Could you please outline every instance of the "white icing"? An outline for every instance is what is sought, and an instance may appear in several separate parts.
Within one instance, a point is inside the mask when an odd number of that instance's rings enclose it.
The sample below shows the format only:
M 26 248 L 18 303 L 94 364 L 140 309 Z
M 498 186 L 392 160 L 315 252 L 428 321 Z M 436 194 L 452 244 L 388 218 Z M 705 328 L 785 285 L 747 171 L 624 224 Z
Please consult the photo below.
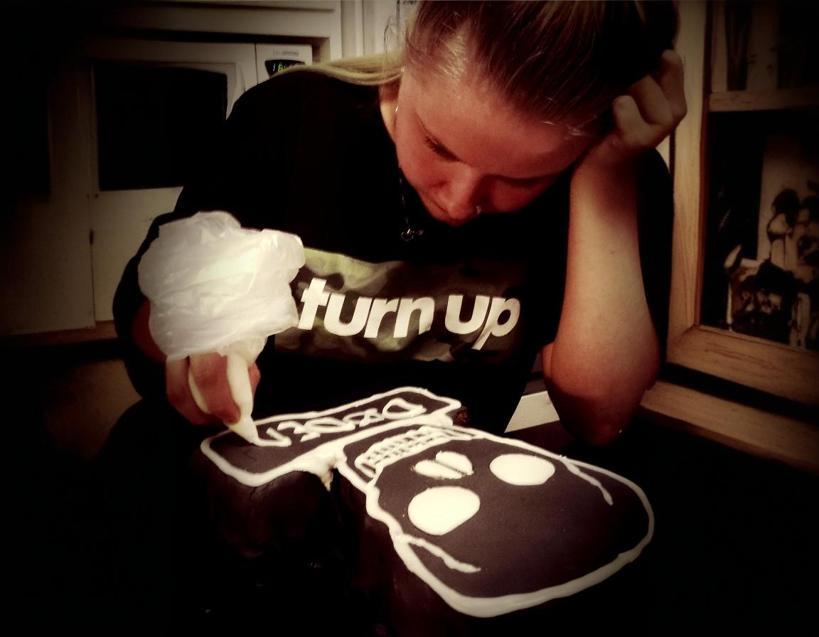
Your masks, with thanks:
M 476 573 L 482 570 L 480 567 L 458 560 L 441 548 L 433 544 L 422 538 L 418 538 L 407 534 L 403 534 L 396 538 L 404 542 L 423 548 L 443 561 L 448 568 L 465 573 Z
M 471 461 L 464 455 L 458 452 L 446 451 L 439 451 L 436 455 L 434 461 L 426 459 L 415 464 L 413 468 L 415 472 L 428 477 L 439 479 L 460 479 L 467 475 L 472 475 L 473 469 Z
M 434 590 L 448 605 L 457 611 L 475 617 L 492 617 L 536 606 L 554 599 L 571 596 L 603 581 L 637 558 L 654 535 L 654 518 L 653 511 L 643 491 L 631 481 L 605 469 L 566 458 L 518 440 L 498 437 L 481 431 L 462 428 L 452 425 L 451 430 L 460 432 L 470 439 L 486 439 L 519 449 L 530 454 L 543 457 L 556 464 L 561 464 L 583 479 L 592 478 L 581 471 L 579 467 L 588 467 L 628 487 L 640 500 L 647 516 L 647 533 L 633 548 L 618 555 L 608 563 L 591 572 L 564 583 L 525 593 L 485 597 L 473 597 L 456 591 L 431 572 L 412 548 L 417 542 L 411 541 L 398 520 L 380 506 L 380 489 L 376 486 L 378 477 L 366 483 L 361 480 L 358 473 L 344 462 L 337 467 L 340 474 L 365 493 L 367 514 L 387 525 L 396 551 L 408 570 L 415 574 Z M 428 543 L 423 547 L 432 552 L 433 545 Z M 603 488 L 604 497 L 608 492 Z M 447 553 L 435 546 L 442 553 Z
M 260 486 L 292 471 L 305 471 L 318 476 L 329 489 L 332 478 L 332 470 L 346 459 L 341 449 L 348 444 L 393 429 L 406 427 L 409 423 L 423 425 L 449 426 L 451 419 L 445 414 L 460 408 L 460 403 L 452 399 L 440 397 L 422 388 L 402 387 L 390 391 L 323 411 L 273 416 L 256 421 L 256 425 L 271 425 L 266 429 L 273 429 L 277 423 L 326 418 L 395 394 L 420 394 L 434 399 L 442 405 L 433 412 L 425 413 L 425 407 L 399 399 L 408 406 L 407 413 L 423 414 L 412 418 L 398 419 L 394 408 L 395 404 L 391 399 L 384 408 L 390 408 L 390 413 L 381 420 L 382 425 L 372 426 L 374 419 L 367 421 L 368 427 L 343 437 L 334 438 L 287 462 L 263 472 L 251 472 L 235 465 L 214 450 L 212 442 L 230 433 L 223 432 L 202 441 L 200 449 L 222 472 L 248 487 Z M 285 447 L 281 440 L 271 441 L 260 438 L 255 444 L 259 446 Z M 360 490 L 364 491 L 366 483 L 356 475 L 347 478 Z
M 409 504 L 407 513 L 412 524 L 425 533 L 438 536 L 447 534 L 474 516 L 480 508 L 480 497 L 472 491 L 459 486 L 441 486 L 430 488 L 416 495 Z
M 422 415 L 426 409 L 421 405 L 410 403 L 399 396 L 390 400 L 383 409 L 382 413 L 388 418 L 410 418 Z
M 281 434 L 271 427 L 265 428 L 265 435 L 271 439 L 263 439 L 261 438 L 255 443 L 259 446 L 284 447 L 288 447 L 292 445 L 292 440 L 288 437 Z
M 555 465 L 544 458 L 527 454 L 511 453 L 496 457 L 490 464 L 490 470 L 497 478 L 508 484 L 519 486 L 530 486 L 543 484 L 555 473 Z
M 599 480 L 585 473 L 575 464 L 567 463 L 566 466 L 572 473 L 585 480 L 600 490 L 605 501 L 611 506 L 613 506 L 614 501 L 610 493 L 602 484 Z
M 319 438 L 322 434 L 348 432 L 356 429 L 356 424 L 352 422 L 345 422 L 331 417 L 313 419 L 304 423 L 293 421 L 289 421 L 279 424 L 277 428 L 279 431 L 292 430 L 295 435 L 301 435 L 300 442 L 304 442 Z
M 435 457 L 437 463 L 438 463 L 459 472 L 464 475 L 471 475 L 474 473 L 472 464 L 468 457 L 463 454 L 456 452 L 443 450 L 437 453 Z
M 251 443 L 256 444 L 259 438 L 255 424 L 251 416 L 253 408 L 253 393 L 250 381 L 248 366 L 252 361 L 248 361 L 242 353 L 230 351 L 227 355 L 227 377 L 232 397 L 239 409 L 240 415 L 238 420 L 234 423 L 226 423 L 232 431 Z
M 451 468 L 432 460 L 423 460 L 415 464 L 413 468 L 415 472 L 428 477 L 438 479 L 451 479 L 453 480 L 462 478 L 463 474 Z
M 380 410 L 372 407 L 358 412 L 349 413 L 339 418 L 334 415 L 349 408 L 387 396 L 400 390 L 395 390 L 371 398 L 321 412 L 311 412 L 296 414 L 274 416 L 256 421 L 256 425 L 275 424 L 275 428 L 270 425 L 264 432 L 274 440 L 260 439 L 256 444 L 260 446 L 290 446 L 292 440 L 279 432 L 283 430 L 292 430 L 295 435 L 303 435 L 300 441 L 314 440 L 327 433 L 332 434 L 360 429 L 385 422 L 420 417 L 425 415 L 425 407 L 420 404 L 412 403 L 402 398 L 392 398 Z M 445 404 L 435 412 L 427 416 L 435 419 L 438 424 L 446 425 L 450 421 L 442 416 L 442 413 L 461 405 L 456 401 L 435 397 L 427 391 L 414 388 L 404 388 L 400 391 L 412 391 L 436 398 Z
M 455 431 L 450 427 L 430 426 L 408 431 L 392 437 L 383 439 L 370 447 L 365 454 L 358 456 L 354 462 L 355 467 L 364 475 L 369 478 L 374 477 L 379 469 L 394 463 L 404 458 L 415 455 L 431 447 L 444 444 L 454 440 L 465 440 L 470 438 L 459 432 Z

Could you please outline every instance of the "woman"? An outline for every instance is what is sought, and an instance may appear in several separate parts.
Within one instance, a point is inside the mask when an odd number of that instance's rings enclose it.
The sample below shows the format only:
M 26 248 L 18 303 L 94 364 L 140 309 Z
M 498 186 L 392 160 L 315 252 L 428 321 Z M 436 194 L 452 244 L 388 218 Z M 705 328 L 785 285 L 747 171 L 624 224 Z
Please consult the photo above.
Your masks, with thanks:
M 298 599 L 312 600 L 321 589 L 340 614 L 346 606 L 339 533 L 329 521 L 298 555 L 292 548 L 265 550 L 248 578 L 243 562 L 235 573 L 212 566 L 213 548 L 197 548 L 202 509 L 185 462 L 204 434 L 190 424 L 233 422 L 239 414 L 227 384 L 225 359 L 214 352 L 167 364 L 147 329 L 150 306 L 137 285 L 137 265 L 162 223 L 204 210 L 229 210 L 245 227 L 278 229 L 300 235 L 306 249 L 306 264 L 293 283 L 300 325 L 273 338 L 249 372 L 256 391 L 255 416 L 325 409 L 400 386 L 415 385 L 459 400 L 467 407 L 470 426 L 502 432 L 519 399 L 538 353 L 562 423 L 591 443 L 609 442 L 627 424 L 659 367 L 667 312 L 672 204 L 669 173 L 653 147 L 672 131 L 685 113 L 680 59 L 668 49 L 677 27 L 674 6 L 657 3 L 467 3 L 421 2 L 398 59 L 356 61 L 283 73 L 247 92 L 235 105 L 221 137 L 205 153 L 172 214 L 159 218 L 123 276 L 115 301 L 115 317 L 131 379 L 146 400 L 129 411 L 114 429 L 100 461 L 118 539 L 138 581 L 124 597 L 144 614 L 147 605 L 177 607 L 181 590 L 193 609 L 212 602 L 265 614 L 274 602 L 297 615 Z M 270 602 L 253 603 L 260 590 L 252 578 L 269 578 Z M 338 616 L 323 602 L 324 613 L 302 612 L 334 627 Z M 190 394 L 189 372 L 207 403 L 203 412 Z M 166 575 L 170 564 L 185 577 L 180 582 Z
M 544 375 L 563 424 L 592 444 L 610 442 L 629 421 L 646 389 L 655 379 L 661 359 L 670 247 L 671 199 L 667 171 L 653 149 L 685 115 L 681 60 L 669 48 L 677 26 L 674 6 L 657 3 L 421 3 L 398 59 L 347 63 L 283 74 L 247 92 L 236 104 L 223 134 L 184 190 L 175 212 L 157 223 L 203 210 L 227 209 L 246 227 L 279 229 L 300 235 L 308 251 L 307 263 L 294 284 L 301 314 L 299 327 L 273 339 L 249 372 L 257 394 L 257 414 L 322 408 L 401 385 L 418 385 L 462 400 L 475 427 L 504 430 L 538 352 L 542 353 Z M 224 358 L 212 352 L 166 365 L 147 328 L 150 307 L 135 284 L 138 259 L 158 232 L 155 226 L 123 277 L 114 309 L 132 379 L 143 395 L 169 403 L 191 423 L 231 422 L 239 416 L 227 383 Z M 190 372 L 203 394 L 208 414 L 197 406 L 187 380 Z

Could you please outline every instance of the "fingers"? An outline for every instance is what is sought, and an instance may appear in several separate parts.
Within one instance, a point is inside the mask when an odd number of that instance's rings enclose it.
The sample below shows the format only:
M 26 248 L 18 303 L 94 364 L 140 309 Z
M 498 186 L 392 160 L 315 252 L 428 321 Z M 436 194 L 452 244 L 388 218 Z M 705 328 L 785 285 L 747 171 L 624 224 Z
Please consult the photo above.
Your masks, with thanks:
M 207 410 L 221 422 L 236 422 L 240 416 L 239 408 L 234 402 L 227 376 L 227 358 L 213 352 L 208 354 L 194 355 L 190 357 L 190 374 L 207 406 Z
M 189 359 L 185 359 L 166 362 L 165 368 L 166 392 L 170 404 L 184 417 L 190 422 L 198 425 L 213 424 L 217 422 L 217 418 L 204 412 L 198 407 L 191 391 L 188 379 L 189 375 Z
M 661 57 L 659 68 L 654 77 L 668 100 L 674 119 L 678 122 L 684 118 L 687 113 L 687 105 L 684 92 L 684 69 L 682 59 L 674 50 L 665 50 Z
M 615 134 L 619 141 L 618 145 L 623 151 L 640 152 L 656 145 L 664 137 L 663 128 L 661 124 L 647 122 L 635 98 L 629 95 L 616 98 L 613 104 L 612 110 L 615 123 Z
M 686 113 L 686 106 L 684 94 L 682 61 L 674 51 L 666 51 L 661 58 L 660 65 L 656 73 L 645 77 L 631 86 L 628 94 L 615 98 L 612 107 L 618 144 L 622 150 L 641 151 L 655 146 L 670 134 Z
M 166 391 L 170 404 L 189 421 L 196 425 L 213 424 L 220 422 L 236 422 L 240 416 L 239 409 L 233 398 L 227 375 L 227 358 L 215 353 L 210 353 L 166 363 Z M 247 367 L 252 390 L 254 394 L 261 378 L 258 366 L 254 363 Z
M 668 98 L 658 82 L 652 76 L 648 76 L 631 86 L 629 94 L 637 104 L 641 116 L 645 123 L 653 128 L 664 131 L 670 128 L 675 124 L 674 115 Z

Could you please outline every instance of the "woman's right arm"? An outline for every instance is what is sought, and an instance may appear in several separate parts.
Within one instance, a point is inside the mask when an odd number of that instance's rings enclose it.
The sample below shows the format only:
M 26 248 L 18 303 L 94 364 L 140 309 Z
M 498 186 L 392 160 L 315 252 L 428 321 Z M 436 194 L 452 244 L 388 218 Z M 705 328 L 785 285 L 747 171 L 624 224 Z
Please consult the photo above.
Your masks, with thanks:
M 239 410 L 232 398 L 227 380 L 225 358 L 215 353 L 208 353 L 169 363 L 151 336 L 149 324 L 150 302 L 141 292 L 138 281 L 138 267 L 142 256 L 159 233 L 159 227 L 165 223 L 192 215 L 201 210 L 223 209 L 235 214 L 247 206 L 241 197 L 248 191 L 244 182 L 256 168 L 253 164 L 254 140 L 260 100 L 245 95 L 236 104 L 219 137 L 209 147 L 209 151 L 200 158 L 200 164 L 193 172 L 194 176 L 182 191 L 174 212 L 159 216 L 154 221 L 137 253 L 126 266 L 115 295 L 113 310 L 115 324 L 128 374 L 136 390 L 146 399 L 167 401 L 188 420 L 196 425 L 235 421 L 239 416 Z M 197 405 L 189 384 L 189 372 L 201 394 L 200 403 L 204 403 L 207 413 Z M 259 383 L 259 371 L 255 364 L 248 368 L 253 391 Z

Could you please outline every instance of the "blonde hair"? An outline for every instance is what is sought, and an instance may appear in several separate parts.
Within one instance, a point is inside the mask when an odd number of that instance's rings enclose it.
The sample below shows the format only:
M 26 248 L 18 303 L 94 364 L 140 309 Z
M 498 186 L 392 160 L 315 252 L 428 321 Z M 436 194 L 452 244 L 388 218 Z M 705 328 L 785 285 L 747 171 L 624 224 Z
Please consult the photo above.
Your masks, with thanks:
M 679 23 L 675 3 L 642 0 L 591 2 L 556 1 L 538 2 L 455 2 L 422 0 L 407 26 L 401 51 L 383 55 L 349 59 L 308 67 L 312 71 L 331 75 L 352 83 L 376 86 L 398 85 L 404 68 L 412 71 L 419 77 L 437 74 L 459 79 L 473 72 L 502 95 L 520 112 L 544 121 L 563 122 L 576 134 L 593 134 L 605 125 L 605 116 L 614 97 L 625 92 L 630 85 L 654 69 L 663 50 L 672 47 Z

